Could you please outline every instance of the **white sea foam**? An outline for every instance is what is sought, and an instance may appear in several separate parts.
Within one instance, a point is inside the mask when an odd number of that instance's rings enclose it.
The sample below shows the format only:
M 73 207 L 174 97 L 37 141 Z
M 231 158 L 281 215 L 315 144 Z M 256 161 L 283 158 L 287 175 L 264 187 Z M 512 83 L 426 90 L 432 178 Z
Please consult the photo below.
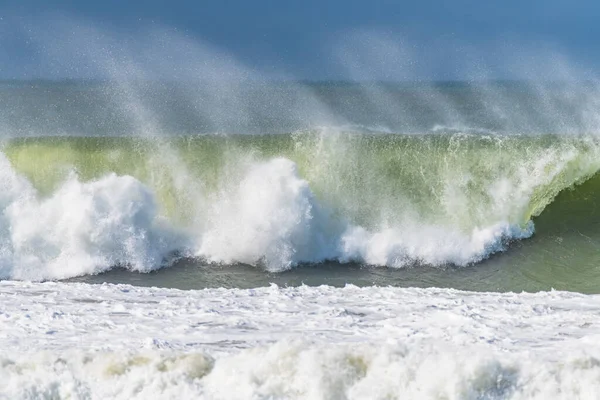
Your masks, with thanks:
M 0 398 L 21 399 L 54 398 L 107 398 L 308 399 L 575 399 L 596 399 L 600 394 L 600 356 L 598 320 L 600 297 L 561 292 L 521 293 L 476 293 L 439 289 L 301 287 L 187 291 L 126 286 L 46 283 L 0 282 Z
M 307 182 L 299 174 L 295 163 L 284 158 L 252 163 L 239 181 L 229 182 L 209 203 L 207 199 L 197 204 L 208 204 L 205 209 L 199 209 L 197 214 L 206 216 L 202 224 L 186 229 L 178 228 L 160 214 L 155 196 L 150 188 L 131 176 L 118 176 L 112 173 L 94 181 L 82 182 L 74 173 L 48 197 L 42 198 L 25 178 L 16 173 L 7 160 L 0 157 L 0 178 L 3 189 L 0 198 L 2 213 L 0 227 L 0 278 L 44 280 L 99 273 L 118 265 L 137 271 L 146 272 L 164 266 L 176 254 L 197 256 L 212 262 L 260 265 L 271 271 L 281 271 L 302 263 L 317 263 L 325 260 L 352 261 L 384 266 L 401 267 L 415 262 L 437 265 L 450 263 L 461 265 L 479 261 L 492 253 L 503 250 L 508 241 L 529 237 L 533 232 L 532 222 L 521 226 L 509 222 L 511 208 L 502 209 L 494 223 L 465 232 L 457 226 L 424 222 L 417 216 L 403 218 L 391 225 L 385 223 L 370 229 L 352 223 L 320 203 Z M 527 186 L 513 196 L 524 205 L 531 194 L 531 187 Z
M 391 228 L 371 233 L 360 227 L 353 227 L 347 230 L 342 237 L 340 260 L 344 262 L 351 261 L 365 262 L 372 265 L 402 267 L 418 262 L 434 265 L 442 265 L 450 263 L 461 266 L 480 261 L 493 253 L 504 250 L 508 241 L 527 238 L 533 234 L 534 226 L 531 221 L 523 228 L 505 222 L 481 229 L 475 228 L 469 236 L 460 232 L 429 225 L 413 225 L 407 224 L 401 228 Z
M 207 231 L 201 234 L 199 249 L 197 255 L 212 261 L 229 263 L 234 262 L 242 262 L 252 264 L 263 263 L 267 269 L 275 271 L 287 269 L 299 262 L 316 262 L 336 258 L 336 245 L 339 226 L 318 203 L 307 182 L 299 177 L 296 166 L 292 161 L 281 158 L 254 165 L 240 183 L 222 194 L 215 203 L 210 216 L 210 225 Z
M 117 265 L 124 265 L 134 270 L 149 271 L 163 265 L 165 257 L 180 246 L 183 241 L 158 218 L 153 194 L 140 182 L 129 176 L 108 175 L 96 181 L 81 183 L 74 174 L 55 192 L 48 198 L 40 199 L 36 192 L 28 182 L 13 171 L 5 158 L 0 157 L 0 179 L 3 190 L 0 205 L 3 211 L 0 223 L 0 278 L 36 280 L 63 278 L 80 275 L 98 273 Z

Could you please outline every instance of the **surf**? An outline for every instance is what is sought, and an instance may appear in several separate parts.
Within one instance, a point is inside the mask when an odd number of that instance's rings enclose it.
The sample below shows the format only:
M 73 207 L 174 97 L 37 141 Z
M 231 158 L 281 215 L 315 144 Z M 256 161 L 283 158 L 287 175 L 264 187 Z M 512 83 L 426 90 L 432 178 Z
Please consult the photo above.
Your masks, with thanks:
M 511 243 L 533 236 L 537 220 L 559 194 L 593 178 L 600 167 L 599 144 L 594 136 L 449 134 L 432 133 L 419 135 L 356 132 L 326 127 L 312 130 L 270 135 L 189 135 L 166 138 L 130 137 L 34 137 L 5 140 L 2 146 L 2 176 L 7 195 L 2 200 L 4 230 L 1 236 L 3 278 L 41 280 L 101 273 L 117 266 L 145 273 L 166 266 L 182 256 L 220 265 L 243 263 L 277 272 L 303 265 L 331 261 L 397 268 L 422 265 L 441 267 L 472 265 L 509 248 Z

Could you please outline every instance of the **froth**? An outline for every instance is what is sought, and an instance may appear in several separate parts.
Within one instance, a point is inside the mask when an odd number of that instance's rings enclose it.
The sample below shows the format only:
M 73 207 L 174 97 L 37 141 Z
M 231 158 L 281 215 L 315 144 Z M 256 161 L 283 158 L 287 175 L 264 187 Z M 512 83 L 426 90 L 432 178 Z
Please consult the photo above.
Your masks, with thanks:
M 377 232 L 371 233 L 360 227 L 349 227 L 341 238 L 340 253 L 339 259 L 343 261 L 358 261 L 373 265 L 397 267 L 402 267 L 416 263 L 423 263 L 438 266 L 446 264 L 452 264 L 461 266 L 480 261 L 493 253 L 504 250 L 509 241 L 526 238 L 532 235 L 534 231 L 534 226 L 531 221 L 523 228 L 503 222 L 481 229 L 475 228 L 470 235 L 449 229 L 436 226 L 407 222 L 402 228 L 387 228 Z
M 108 175 L 99 180 L 83 183 L 73 173 L 57 191 L 47 198 L 40 199 L 36 192 L 28 182 L 14 173 L 6 159 L 0 157 L 4 194 L 0 246 L 2 253 L 1 278 L 37 280 L 64 278 L 85 274 L 98 273 L 118 265 L 139 271 L 146 272 L 163 265 L 167 256 L 182 244 L 182 240 L 158 218 L 156 202 L 150 190 L 137 180 L 129 176 Z
M 299 262 L 318 262 L 335 256 L 335 232 L 329 232 L 334 222 L 318 203 L 307 182 L 299 177 L 296 165 L 290 160 L 279 158 L 252 166 L 241 182 L 219 196 L 210 213 L 210 227 L 202 236 L 200 245 L 197 255 L 212 261 L 229 263 L 240 262 L 251 264 L 262 263 L 268 269 L 274 271 L 287 269 Z
M 79 275 L 99 273 L 115 266 L 146 272 L 168 264 L 176 256 L 198 257 L 212 263 L 244 263 L 263 267 L 270 271 L 282 271 L 303 263 L 317 263 L 329 260 L 395 267 L 419 263 L 439 266 L 447 264 L 464 265 L 482 260 L 494 252 L 502 251 L 511 240 L 527 238 L 534 233 L 533 222 L 519 219 L 525 212 L 535 188 L 552 182 L 572 155 L 564 155 L 566 161 L 553 165 L 554 158 L 537 161 L 539 173 L 530 174 L 533 178 L 526 180 L 527 174 L 508 180 L 501 177 L 487 188 L 488 196 L 500 204 L 492 204 L 492 217 L 489 224 L 468 229 L 445 221 L 433 223 L 423 214 L 407 212 L 390 220 L 372 221 L 369 226 L 363 226 L 337 210 L 334 205 L 321 201 L 298 171 L 297 164 L 286 158 L 247 161 L 239 178 L 223 180 L 217 193 L 195 202 L 198 210 L 186 210 L 186 214 L 194 216 L 189 226 L 181 226 L 163 216 L 155 194 L 151 188 L 132 176 L 109 173 L 98 179 L 82 182 L 74 172 L 48 197 L 42 198 L 27 180 L 15 171 L 5 157 L 0 158 L 0 183 L 4 188 L 0 200 L 3 211 L 0 235 L 0 276 L 5 278 L 37 280 L 66 278 Z M 447 211 L 470 205 L 463 193 L 449 200 L 450 192 L 445 192 L 444 205 Z M 185 180 L 195 179 L 187 173 Z
M 426 289 L 383 287 L 286 287 L 273 286 L 243 290 L 225 288 L 186 291 L 121 285 L 93 285 L 73 283 L 0 282 L 1 313 L 0 396 L 11 399 L 52 398 L 180 398 L 373 399 L 408 398 L 441 399 L 598 399 L 600 372 L 597 317 L 600 310 L 600 296 L 555 291 L 532 293 L 480 293 L 434 288 Z
M 469 348 L 430 346 L 414 349 L 399 345 L 316 345 L 308 343 L 284 341 L 267 347 L 244 350 L 236 354 L 213 357 L 207 353 L 177 353 L 150 351 L 117 353 L 109 352 L 90 353 L 70 351 L 59 355 L 48 352 L 24 356 L 0 356 L 0 368 L 5 384 L 0 392 L 13 399 L 46 398 L 112 398 L 116 399 L 179 398 L 249 399 L 253 398 L 302 399 L 392 399 L 410 398 L 433 399 L 514 399 L 595 398 L 599 395 L 597 381 L 600 371 L 596 358 L 591 354 L 577 354 L 557 363 L 537 355 L 499 353 L 477 345 Z

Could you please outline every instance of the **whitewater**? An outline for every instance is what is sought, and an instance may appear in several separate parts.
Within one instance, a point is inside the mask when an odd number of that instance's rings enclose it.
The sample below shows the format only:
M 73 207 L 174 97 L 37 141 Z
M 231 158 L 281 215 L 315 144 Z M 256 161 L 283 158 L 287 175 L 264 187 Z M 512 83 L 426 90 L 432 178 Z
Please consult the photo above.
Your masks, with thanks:
M 1 311 L 0 360 L 2 399 L 51 398 L 104 398 L 317 399 L 384 399 L 407 398 L 438 399 L 596 399 L 599 395 L 600 357 L 598 318 L 600 297 L 563 292 L 518 293 L 476 293 L 442 289 L 360 288 L 350 285 L 343 288 L 301 286 L 297 288 L 213 289 L 186 291 L 117 285 L 3 282 L 0 286 Z
M 464 82 L 409 82 L 397 75 L 372 75 L 373 67 L 396 65 L 393 55 L 406 54 L 389 41 L 356 41 L 354 50 L 340 45 L 343 81 L 304 82 L 284 74 L 269 76 L 206 44 L 169 30 L 150 32 L 138 41 L 65 21 L 40 32 L 31 29 L 25 35 L 60 79 L 0 81 L 0 399 L 456 399 L 595 399 L 600 397 L 600 268 L 600 173 L 600 83 L 556 60 L 537 62 L 522 81 L 495 81 L 483 71 Z
M 594 399 L 600 395 L 599 296 L 552 290 L 535 293 L 474 292 L 430 287 L 423 289 L 374 285 L 323 285 L 334 275 L 347 282 L 354 279 L 351 271 L 407 270 L 422 277 L 432 270 L 444 274 L 433 282 L 451 286 L 478 270 L 488 273 L 482 262 L 494 254 L 524 251 L 561 256 L 569 244 L 569 231 L 577 226 L 576 239 L 595 227 L 598 147 L 593 137 L 511 136 L 460 133 L 420 135 L 388 135 L 325 129 L 288 135 L 262 136 L 203 136 L 176 138 L 17 138 L 4 141 L 0 161 L 1 250 L 0 323 L 0 399 L 68 398 L 79 399 L 121 398 L 292 399 L 382 399 L 405 398 L 440 399 Z M 82 282 L 103 282 L 113 270 L 138 276 L 137 285 L 56 282 L 76 276 Z M 287 272 L 314 275 L 313 286 L 268 284 Z M 516 263 L 519 272 L 533 274 L 550 259 Z M 189 270 L 222 271 L 224 279 L 210 283 Z M 171 271 L 197 290 L 177 290 L 177 280 L 163 279 Z M 259 283 L 241 283 L 250 276 L 240 265 L 262 274 Z M 492 274 L 484 279 L 491 285 L 502 284 Z M 550 273 L 550 283 L 560 284 L 560 275 Z M 180 262 L 191 263 L 188 269 L 177 269 Z M 418 160 L 427 160 L 428 174 Z M 386 179 L 374 180 L 371 171 Z
M 506 248 L 510 242 L 530 237 L 536 228 L 533 221 L 560 192 L 587 181 L 599 169 L 597 140 L 587 138 L 509 137 L 456 134 L 426 136 L 361 134 L 326 130 L 288 135 L 238 137 L 202 136 L 168 140 L 101 138 L 33 138 L 6 142 L 0 160 L 2 218 L 0 276 L 5 279 L 34 280 L 59 279 L 96 274 L 118 267 L 148 273 L 184 258 L 220 265 L 247 264 L 273 272 L 289 270 L 302 264 L 316 264 L 328 261 L 400 268 L 415 265 L 441 266 L 474 264 Z
M 99 272 L 121 265 L 136 271 L 147 272 L 165 265 L 171 253 L 206 258 L 209 262 L 262 264 L 265 268 L 275 271 L 287 269 L 301 262 L 314 263 L 336 259 L 342 262 L 353 260 L 379 265 L 402 266 L 411 260 L 419 259 L 435 264 L 451 262 L 461 265 L 479 260 L 502 247 L 502 240 L 529 236 L 533 232 L 531 223 L 521 230 L 501 221 L 492 226 L 474 230 L 471 235 L 455 237 L 438 227 L 416 226 L 428 239 L 402 237 L 407 226 L 370 233 L 361 227 L 330 220 L 329 213 L 319 205 L 307 182 L 299 177 L 295 163 L 279 157 L 263 164 L 253 165 L 235 189 L 218 198 L 204 223 L 209 227 L 196 238 L 169 226 L 158 214 L 155 193 L 134 177 L 109 174 L 95 181 L 83 183 L 73 173 L 49 198 L 39 199 L 31 184 L 15 173 L 4 157 L 1 161 L 5 229 L 2 246 L 2 278 L 35 280 L 58 279 Z M 435 238 L 437 249 L 430 248 Z

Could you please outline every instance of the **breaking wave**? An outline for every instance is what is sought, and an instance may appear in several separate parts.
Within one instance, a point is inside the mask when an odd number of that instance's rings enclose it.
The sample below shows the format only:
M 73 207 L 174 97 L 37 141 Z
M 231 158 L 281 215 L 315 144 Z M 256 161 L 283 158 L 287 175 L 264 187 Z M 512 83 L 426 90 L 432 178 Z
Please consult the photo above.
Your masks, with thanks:
M 0 277 L 6 279 L 46 280 L 101 273 L 118 265 L 142 273 L 166 266 L 178 257 L 193 257 L 220 264 L 242 263 L 260 266 L 270 271 L 282 271 L 304 263 L 318 263 L 328 260 L 394 267 L 424 264 L 436 266 L 474 264 L 494 253 L 505 250 L 511 241 L 527 238 L 534 234 L 534 219 L 563 190 L 590 179 L 600 167 L 599 144 L 591 138 L 550 136 L 510 136 L 471 134 L 419 135 L 368 134 L 323 130 L 276 135 L 224 136 L 192 136 L 167 139 L 101 138 L 39 138 L 15 139 L 5 142 L 0 160 Z

